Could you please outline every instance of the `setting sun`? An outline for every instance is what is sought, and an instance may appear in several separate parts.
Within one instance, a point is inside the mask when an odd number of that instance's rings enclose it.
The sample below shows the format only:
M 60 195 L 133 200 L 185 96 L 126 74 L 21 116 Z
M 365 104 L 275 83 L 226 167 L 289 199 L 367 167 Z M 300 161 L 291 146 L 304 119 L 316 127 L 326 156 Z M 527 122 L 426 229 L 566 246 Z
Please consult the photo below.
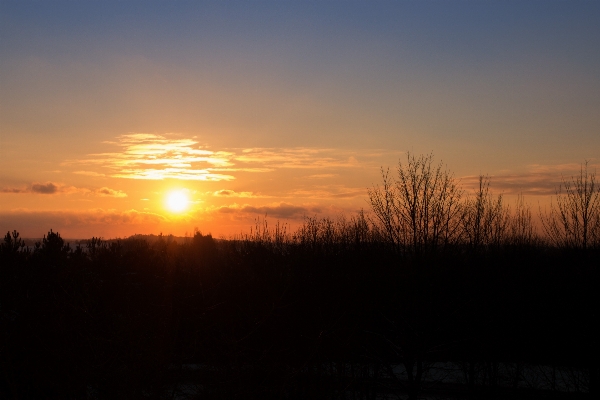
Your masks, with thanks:
M 182 191 L 173 191 L 168 194 L 167 199 L 167 208 L 172 212 L 178 213 L 183 211 L 188 208 L 189 201 L 187 195 Z

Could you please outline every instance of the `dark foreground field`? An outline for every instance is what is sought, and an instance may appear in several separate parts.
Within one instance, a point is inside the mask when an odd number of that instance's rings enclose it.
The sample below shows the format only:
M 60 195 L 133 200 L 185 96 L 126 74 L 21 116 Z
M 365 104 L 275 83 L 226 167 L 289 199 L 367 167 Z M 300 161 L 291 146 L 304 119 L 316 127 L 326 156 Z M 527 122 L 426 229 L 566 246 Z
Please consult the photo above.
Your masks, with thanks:
M 272 230 L 236 240 L 218 241 L 198 233 L 184 242 L 163 236 L 151 242 L 140 237 L 116 241 L 91 240 L 81 247 L 70 247 L 53 231 L 35 248 L 27 250 L 14 233 L 5 238 L 0 254 L 0 397 L 9 399 L 68 398 L 195 398 L 374 399 L 391 398 L 524 398 L 592 398 L 597 393 L 599 276 L 600 253 L 593 249 L 561 249 L 538 242 L 518 245 L 509 243 L 475 248 L 464 245 L 447 246 L 439 251 L 408 252 L 381 241 L 359 218 L 345 223 L 311 220 L 293 237 Z

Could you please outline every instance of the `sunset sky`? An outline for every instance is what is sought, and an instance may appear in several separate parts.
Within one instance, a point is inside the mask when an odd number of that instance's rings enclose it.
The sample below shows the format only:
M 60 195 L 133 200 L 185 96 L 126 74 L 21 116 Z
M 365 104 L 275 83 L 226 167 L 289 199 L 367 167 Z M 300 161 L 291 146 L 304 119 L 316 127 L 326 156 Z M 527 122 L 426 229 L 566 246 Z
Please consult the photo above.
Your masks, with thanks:
M 380 167 L 393 167 L 409 153 L 432 153 L 460 178 L 467 192 L 478 174 L 490 174 L 493 192 L 511 196 L 522 192 L 534 209 L 548 201 L 561 177 L 575 173 L 584 159 L 600 171 L 600 1 L 356 1 L 272 2 L 100 1 L 0 1 L 0 233 L 15 229 L 26 237 L 40 237 L 51 228 L 68 238 L 122 237 L 137 233 L 192 234 L 195 228 L 223 237 L 249 230 L 257 217 L 296 223 L 304 217 L 349 215 L 368 206 L 367 188 L 380 181 Z

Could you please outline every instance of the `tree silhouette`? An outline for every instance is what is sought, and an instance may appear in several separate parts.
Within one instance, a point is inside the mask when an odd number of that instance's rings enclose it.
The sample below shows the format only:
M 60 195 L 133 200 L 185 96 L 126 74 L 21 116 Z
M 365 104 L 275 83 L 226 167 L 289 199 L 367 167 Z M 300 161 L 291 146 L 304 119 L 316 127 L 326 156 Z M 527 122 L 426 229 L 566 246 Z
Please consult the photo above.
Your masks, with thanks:
M 562 248 L 572 248 L 585 249 L 600 245 L 600 187 L 597 182 L 595 172 L 589 171 L 589 164 L 586 160 L 581 166 L 579 175 L 573 176 L 568 180 L 563 177 L 562 181 L 556 192 L 556 203 L 551 203 L 549 212 L 540 213 L 543 227 L 546 234 L 551 243 Z
M 521 193 L 518 197 L 515 205 L 515 209 L 511 216 L 508 229 L 509 231 L 509 243 L 514 246 L 522 247 L 527 246 L 531 246 L 538 238 L 533 223 L 531 209 L 529 205 L 525 202 L 524 197 Z
M 389 176 L 389 171 L 382 170 L 382 186 L 378 185 L 368 190 L 369 199 L 379 227 L 384 233 L 387 239 L 396 249 L 418 255 L 428 250 L 434 250 L 451 243 L 458 237 L 459 232 L 462 190 L 458 186 L 452 174 L 443 168 L 442 164 L 433 165 L 433 154 L 416 157 L 408 152 L 406 165 L 400 161 L 397 170 L 397 179 L 394 183 Z
M 467 242 L 472 249 L 478 249 L 482 246 L 499 246 L 505 239 L 509 223 L 510 214 L 508 208 L 504 206 L 502 194 L 494 199 L 489 190 L 490 184 L 489 177 L 481 175 L 479 178 L 479 185 L 476 191 L 474 199 L 467 199 L 462 220 L 463 229 Z
M 2 243 L 0 245 L 0 251 L 4 254 L 11 254 L 11 255 L 23 250 L 25 248 L 25 244 L 22 238 L 20 238 L 20 234 L 14 229 L 13 232 L 7 232 Z

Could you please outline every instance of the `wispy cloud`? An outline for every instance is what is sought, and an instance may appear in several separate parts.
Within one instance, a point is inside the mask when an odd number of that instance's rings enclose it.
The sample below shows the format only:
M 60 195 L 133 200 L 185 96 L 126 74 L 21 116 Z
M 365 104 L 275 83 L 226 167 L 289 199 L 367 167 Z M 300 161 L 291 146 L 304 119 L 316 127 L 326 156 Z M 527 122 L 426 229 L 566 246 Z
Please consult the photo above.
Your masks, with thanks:
M 101 196 L 110 197 L 116 197 L 120 198 L 123 197 L 127 197 L 126 193 L 120 190 L 117 190 L 111 189 L 107 187 L 103 187 L 94 191 L 97 194 Z
M 120 178 L 158 180 L 169 179 L 215 181 L 227 181 L 235 179 L 234 174 L 239 172 L 250 173 L 265 173 L 283 169 L 311 169 L 329 171 L 337 169 L 379 167 L 382 156 L 396 155 L 400 153 L 380 150 L 360 152 L 340 149 L 322 148 L 251 148 L 214 151 L 201 147 L 194 138 L 174 138 L 167 135 L 140 133 L 131 133 L 119 136 L 113 141 L 103 142 L 119 147 L 120 151 L 105 153 L 91 154 L 84 159 L 68 161 L 64 164 L 78 164 L 97 167 L 106 170 L 106 174 L 102 172 L 90 171 L 91 167 L 74 173 L 92 176 L 108 176 Z M 311 175 L 315 178 L 323 178 L 336 175 L 328 172 Z
M 490 186 L 493 191 L 502 192 L 507 194 L 550 195 L 555 194 L 563 180 L 569 181 L 574 176 L 579 175 L 582 165 L 580 164 L 571 163 L 569 164 L 545 165 L 537 164 L 528 166 L 527 171 L 522 173 L 509 173 L 493 175 L 489 176 L 490 182 Z M 466 176 L 461 179 L 463 186 L 467 189 L 474 189 L 478 186 L 479 176 Z M 588 171 L 593 172 L 600 168 L 600 164 L 593 164 L 589 163 Z
M 227 172 L 244 172 L 259 173 L 263 173 L 275 171 L 275 168 L 263 168 L 257 167 L 259 168 L 247 167 L 231 167 L 227 168 L 213 168 L 209 169 L 212 171 Z
M 214 181 L 231 180 L 234 176 L 213 172 L 211 168 L 225 168 L 232 165 L 231 159 L 233 154 L 226 152 L 216 152 L 201 148 L 194 139 L 172 139 L 161 135 L 140 133 L 132 133 L 119 136 L 116 141 L 105 142 L 121 147 L 121 151 L 117 152 L 92 154 L 86 159 L 66 162 L 100 166 L 110 170 L 109 176 L 121 178 L 158 180 L 169 179 Z M 84 172 L 89 175 L 89 171 L 78 171 L 78 173 Z
M 259 206 L 255 206 L 247 204 L 242 205 L 236 204 L 219 207 L 215 211 L 222 214 L 242 214 L 254 216 L 259 215 L 285 219 L 300 219 L 308 215 L 317 214 L 323 210 L 319 207 L 313 206 L 299 206 L 283 202 L 272 204 Z
M 73 173 L 87 176 L 100 177 L 104 177 L 107 175 L 105 174 L 92 171 L 74 171 Z
M 325 179 L 332 178 L 337 176 L 337 174 L 314 174 L 306 177 L 306 178 L 311 179 Z
M 341 185 L 330 185 L 326 186 L 315 186 L 308 189 L 299 189 L 295 190 L 290 193 L 293 197 L 302 197 L 318 199 L 348 198 L 361 197 L 365 197 L 368 191 L 364 188 L 354 188 Z
M 360 164 L 355 156 L 355 152 L 332 149 L 298 148 L 253 148 L 242 150 L 241 154 L 237 154 L 234 160 L 245 163 L 260 164 L 273 168 L 315 169 L 356 167 Z
M 35 183 L 18 188 L 1 188 L 0 192 L 5 193 L 11 193 L 20 194 L 31 193 L 44 195 L 67 194 L 73 194 L 96 195 L 106 197 L 127 197 L 126 193 L 122 191 L 104 187 L 97 189 L 79 188 L 52 182 L 40 183 Z
M 30 193 L 30 188 L 13 188 L 8 187 L 4 188 L 0 188 L 0 192 L 3 193 L 12 193 L 16 194 L 23 193 Z
M 50 195 L 67 191 L 72 188 L 59 184 L 51 182 L 41 183 L 35 182 L 29 185 L 16 188 L 14 187 L 9 187 L 1 188 L 0 192 L 5 193 L 13 193 L 17 194 L 26 193 L 33 193 L 46 195 Z
M 223 189 L 224 190 L 220 190 L 210 193 L 214 196 L 219 197 L 226 197 L 231 198 L 235 197 L 244 198 L 250 198 L 267 197 L 265 196 L 258 195 L 251 192 L 237 192 L 233 190 Z

